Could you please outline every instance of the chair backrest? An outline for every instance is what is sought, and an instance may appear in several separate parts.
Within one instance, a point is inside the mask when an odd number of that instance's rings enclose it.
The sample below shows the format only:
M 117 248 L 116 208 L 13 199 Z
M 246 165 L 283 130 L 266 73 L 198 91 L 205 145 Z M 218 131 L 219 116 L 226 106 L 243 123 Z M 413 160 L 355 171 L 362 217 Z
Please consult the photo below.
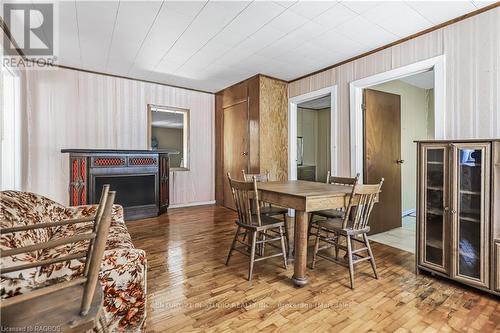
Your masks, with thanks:
M 226 173 L 228 178 L 236 208 L 237 210 L 240 223 L 248 225 L 256 225 L 261 226 L 260 209 L 259 205 L 253 205 L 252 202 L 259 202 L 258 198 L 257 181 L 254 175 L 251 182 L 242 181 L 238 181 L 231 178 L 230 173 Z M 255 216 L 255 222 L 253 216 Z
M 27 302 L 37 297 L 41 297 L 62 289 L 79 285 L 84 285 L 80 312 L 82 316 L 88 313 L 98 281 L 98 275 L 108 235 L 109 228 L 111 221 L 112 208 L 115 197 L 115 191 L 109 191 L 109 185 L 105 185 L 102 190 L 101 199 L 95 215 L 90 217 L 19 226 L 0 229 L 1 234 L 20 232 L 82 223 L 93 223 L 92 231 L 88 233 L 81 233 L 58 239 L 46 241 L 31 245 L 1 251 L 0 256 L 2 258 L 30 252 L 48 250 L 62 245 L 73 244 L 82 241 L 88 241 L 88 247 L 86 252 L 74 253 L 65 256 L 37 261 L 26 264 L 17 265 L 6 267 L 0 267 L 0 274 L 11 273 L 35 267 L 45 266 L 63 262 L 85 258 L 85 267 L 82 276 L 68 281 L 60 282 L 60 280 L 53 281 L 32 291 L 5 299 L 0 303 L 0 308 L 22 302 Z
M 383 177 L 378 184 L 366 185 L 356 184 L 351 195 L 346 211 L 343 222 L 343 228 L 350 228 L 354 230 L 364 229 L 368 226 L 369 218 L 374 205 L 381 190 L 384 181 Z
M 360 174 L 359 173 L 353 178 L 347 177 L 343 177 L 331 176 L 330 171 L 329 172 L 328 170 L 326 183 L 329 184 L 347 186 L 353 186 L 357 184 L 359 179 Z
M 252 182 L 253 180 L 253 178 L 255 178 L 257 182 L 266 182 L 270 181 L 270 173 L 267 169 L 265 172 L 265 173 L 258 174 L 254 174 L 246 173 L 245 170 L 242 170 L 242 173 L 244 181 L 248 182 Z

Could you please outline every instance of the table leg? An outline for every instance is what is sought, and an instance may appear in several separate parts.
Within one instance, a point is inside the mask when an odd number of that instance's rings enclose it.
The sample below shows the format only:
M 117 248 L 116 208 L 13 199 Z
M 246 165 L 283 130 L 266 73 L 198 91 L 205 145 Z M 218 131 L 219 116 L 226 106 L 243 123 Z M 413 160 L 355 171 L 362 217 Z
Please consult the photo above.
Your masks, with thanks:
M 300 287 L 304 286 L 308 283 L 308 279 L 306 275 L 307 255 L 307 242 L 308 220 L 308 215 L 306 212 L 297 210 L 295 214 L 295 218 L 296 220 L 294 233 L 295 249 L 294 274 L 292 278 L 294 284 Z

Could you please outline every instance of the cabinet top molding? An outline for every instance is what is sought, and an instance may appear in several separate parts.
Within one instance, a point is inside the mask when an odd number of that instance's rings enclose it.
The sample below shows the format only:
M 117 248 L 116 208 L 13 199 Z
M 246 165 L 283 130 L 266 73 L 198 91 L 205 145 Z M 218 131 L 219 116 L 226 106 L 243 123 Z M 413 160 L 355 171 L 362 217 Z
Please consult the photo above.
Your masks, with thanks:
M 416 140 L 413 142 L 418 143 L 470 143 L 491 142 L 496 142 L 500 141 L 500 138 L 485 138 L 483 139 L 460 139 L 440 140 Z
M 90 154 L 179 154 L 179 151 L 172 149 L 145 150 L 134 150 L 112 149 L 61 149 L 61 153 L 67 153 Z

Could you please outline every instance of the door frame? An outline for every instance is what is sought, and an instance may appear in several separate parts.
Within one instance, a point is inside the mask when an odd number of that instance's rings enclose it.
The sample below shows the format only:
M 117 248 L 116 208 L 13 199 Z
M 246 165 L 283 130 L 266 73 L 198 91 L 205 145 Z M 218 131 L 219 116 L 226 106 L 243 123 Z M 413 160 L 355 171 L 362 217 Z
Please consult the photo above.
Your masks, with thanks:
M 446 78 L 445 73 L 445 54 L 435 57 L 374 75 L 351 82 L 349 86 L 350 90 L 350 119 L 351 135 L 350 139 L 351 151 L 351 174 L 360 174 L 360 180 L 363 181 L 363 168 L 364 164 L 363 151 L 364 147 L 363 128 L 363 113 L 362 109 L 363 99 L 363 89 L 379 84 L 432 70 L 434 71 L 434 123 L 435 131 L 434 135 L 436 140 L 445 138 L 445 130 L 444 126 L 445 122 L 445 97 L 446 89 L 445 82 Z
M 330 110 L 330 171 L 332 175 L 336 175 L 338 171 L 338 141 L 337 134 L 338 118 L 337 85 L 333 85 L 301 95 L 289 98 L 288 103 L 288 180 L 297 180 L 297 108 L 298 104 L 319 98 L 330 94 L 331 97 Z

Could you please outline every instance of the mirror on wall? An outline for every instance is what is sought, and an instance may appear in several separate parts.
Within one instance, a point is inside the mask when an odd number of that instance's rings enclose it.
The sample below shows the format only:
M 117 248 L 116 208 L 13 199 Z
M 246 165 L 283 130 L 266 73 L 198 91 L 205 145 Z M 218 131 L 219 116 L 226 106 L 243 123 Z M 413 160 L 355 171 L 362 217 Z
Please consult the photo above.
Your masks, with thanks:
M 189 132 L 189 110 L 166 106 L 148 105 L 149 119 L 149 138 L 150 148 L 154 150 L 165 149 L 173 149 L 180 153 L 170 155 L 170 168 L 174 170 L 187 170 L 189 167 L 189 152 L 188 148 Z

